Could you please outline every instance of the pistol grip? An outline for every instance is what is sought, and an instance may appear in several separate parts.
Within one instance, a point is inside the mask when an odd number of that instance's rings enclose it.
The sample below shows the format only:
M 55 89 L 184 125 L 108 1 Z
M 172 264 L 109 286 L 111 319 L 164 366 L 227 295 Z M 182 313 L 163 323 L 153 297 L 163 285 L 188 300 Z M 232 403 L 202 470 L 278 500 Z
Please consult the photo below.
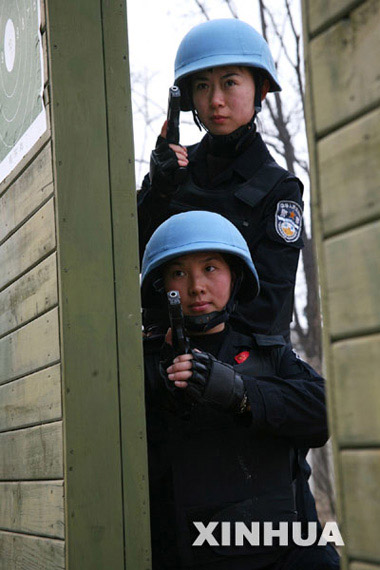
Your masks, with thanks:
M 188 172 L 186 167 L 180 166 L 182 167 L 178 167 L 173 176 L 175 185 L 176 184 L 180 184 L 184 182 L 186 180 Z

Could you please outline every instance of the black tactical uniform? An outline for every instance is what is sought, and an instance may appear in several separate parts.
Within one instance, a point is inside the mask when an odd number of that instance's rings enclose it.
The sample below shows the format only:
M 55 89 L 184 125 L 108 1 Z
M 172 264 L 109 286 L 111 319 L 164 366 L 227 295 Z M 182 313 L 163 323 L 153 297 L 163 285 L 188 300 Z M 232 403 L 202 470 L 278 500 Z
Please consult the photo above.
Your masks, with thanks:
M 252 330 L 267 334 L 280 334 L 289 340 L 289 326 L 292 316 L 295 279 L 300 250 L 303 245 L 301 236 L 302 218 L 302 184 L 298 179 L 276 163 L 258 133 L 252 132 L 243 145 L 235 153 L 224 145 L 219 147 L 208 134 L 199 143 L 188 148 L 189 165 L 187 181 L 179 186 L 170 199 L 163 198 L 158 191 L 151 188 L 148 175 L 145 180 L 138 197 L 140 250 L 141 258 L 147 242 L 155 229 L 171 215 L 190 210 L 206 210 L 218 213 L 229 219 L 240 231 L 246 239 L 260 278 L 261 291 L 258 297 L 249 303 L 240 305 L 232 318 L 235 327 L 248 335 Z
M 162 338 L 145 339 L 146 397 L 153 563 L 154 570 L 192 568 L 210 568 L 232 570 L 263 568 L 282 568 L 282 560 L 297 553 L 295 548 L 239 546 L 190 546 L 198 535 L 192 521 L 201 521 L 206 525 L 211 521 L 245 522 L 249 528 L 251 521 L 271 521 L 275 524 L 280 521 L 318 521 L 315 506 L 308 484 L 310 469 L 305 458 L 309 447 L 323 446 L 327 439 L 324 380 L 305 363 L 298 359 L 282 338 L 261 335 L 245 336 L 227 327 L 224 332 L 193 338 L 192 345 L 214 354 L 220 361 L 233 365 L 243 378 L 252 410 L 240 415 L 219 411 L 206 404 L 190 405 L 183 390 L 176 389 L 175 396 L 168 390 L 158 372 Z M 338 557 L 332 547 L 317 547 L 313 562 L 319 556 L 323 563 L 309 568 L 339 568 Z

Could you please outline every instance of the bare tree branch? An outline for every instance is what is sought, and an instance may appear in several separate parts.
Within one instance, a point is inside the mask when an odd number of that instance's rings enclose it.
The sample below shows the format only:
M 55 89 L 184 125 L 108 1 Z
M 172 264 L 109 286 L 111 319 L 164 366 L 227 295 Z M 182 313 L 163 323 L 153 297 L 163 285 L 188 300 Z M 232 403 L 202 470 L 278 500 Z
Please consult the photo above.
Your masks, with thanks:
M 208 14 L 206 9 L 202 3 L 201 0 L 194 0 L 201 12 L 207 20 L 210 20 L 210 18 Z
M 266 8 L 264 4 L 263 5 L 263 9 L 268 16 L 270 20 L 272 27 L 273 30 L 280 43 L 281 47 L 286 58 L 294 69 L 296 64 L 295 64 L 290 56 L 287 48 L 284 42 L 283 38 L 284 34 L 280 32 L 279 31 L 277 25 L 275 21 L 272 13 Z
M 264 37 L 266 41 L 268 41 L 267 32 L 267 26 L 265 18 L 265 11 L 266 9 L 263 0 L 259 0 L 259 4 L 260 16 L 262 31 L 263 37 Z
M 266 8 L 264 2 L 260 1 L 260 10 L 262 13 L 262 20 L 265 19 L 264 12 L 268 15 L 274 32 L 281 45 L 284 55 L 294 70 L 297 78 L 298 88 L 304 114 L 305 111 L 304 106 L 304 89 L 301 68 L 302 64 L 301 60 L 300 45 L 300 35 L 296 30 L 293 17 L 288 0 L 285 0 L 287 19 L 290 24 L 296 48 L 296 61 L 294 62 L 284 42 L 284 33 L 280 32 L 271 11 Z M 267 39 L 266 34 L 264 37 Z
M 299 347 L 299 350 L 303 352 L 303 348 L 305 336 L 305 333 L 300 323 L 298 311 L 297 307 L 295 305 L 294 309 L 294 313 L 293 328 L 297 335 Z
M 232 0 L 225 0 L 225 2 L 228 7 L 230 11 L 232 16 L 237 19 L 238 18 L 238 14 L 231 1 Z
M 310 173 L 308 161 L 300 159 L 296 157 L 295 158 L 295 162 L 305 173 L 308 177 L 310 177 Z
M 331 520 L 331 514 L 334 518 L 336 515 L 336 499 L 334 489 L 334 484 L 333 477 L 331 473 L 331 456 L 330 445 L 329 443 L 322 448 L 313 449 L 313 470 L 316 483 L 316 497 L 319 503 L 321 501 L 325 503 L 327 508 L 323 509 L 325 513 L 329 513 L 327 517 L 319 517 L 326 520 L 321 521 L 323 525 L 327 520 Z
M 266 145 L 275 151 L 278 155 L 283 157 L 284 159 L 285 157 L 284 152 L 282 148 L 279 147 L 279 145 L 272 142 L 267 139 L 266 138 L 265 144 L 266 142 Z
M 300 46 L 300 34 L 298 34 L 295 28 L 294 21 L 288 0 L 285 0 L 286 8 L 293 35 L 295 39 L 296 49 L 296 63 L 294 67 L 297 77 L 300 98 L 301 98 L 302 105 L 304 116 L 305 114 L 304 88 L 304 87 L 301 69 L 302 69 L 301 55 Z

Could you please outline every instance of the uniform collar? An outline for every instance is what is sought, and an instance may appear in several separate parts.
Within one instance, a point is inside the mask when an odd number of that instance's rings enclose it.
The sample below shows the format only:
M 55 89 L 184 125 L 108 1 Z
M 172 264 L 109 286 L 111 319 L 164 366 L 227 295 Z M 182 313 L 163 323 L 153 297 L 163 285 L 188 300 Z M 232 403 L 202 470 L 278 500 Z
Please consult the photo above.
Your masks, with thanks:
M 243 178 L 248 181 L 257 171 L 267 159 L 271 157 L 269 152 L 259 133 L 257 133 L 256 136 L 252 142 L 235 160 L 233 166 L 233 170 Z
M 242 153 L 232 160 L 230 164 L 214 181 L 214 185 L 220 183 L 224 182 L 233 177 L 235 172 L 242 182 L 246 181 L 253 177 L 253 176 L 266 160 L 271 156 L 260 134 L 257 133 L 250 145 L 244 149 Z M 204 179 L 204 174 L 207 170 L 207 156 L 209 151 L 208 138 L 209 135 L 205 135 L 201 141 L 194 157 L 194 171 L 197 178 Z

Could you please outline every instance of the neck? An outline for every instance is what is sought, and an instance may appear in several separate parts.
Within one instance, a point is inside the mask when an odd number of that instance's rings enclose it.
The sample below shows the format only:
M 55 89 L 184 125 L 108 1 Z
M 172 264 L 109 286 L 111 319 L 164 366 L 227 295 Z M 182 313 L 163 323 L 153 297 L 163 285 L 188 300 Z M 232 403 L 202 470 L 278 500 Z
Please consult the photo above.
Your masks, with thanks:
M 209 132 L 208 135 L 209 146 L 211 154 L 218 156 L 234 157 L 240 154 L 251 142 L 256 135 L 256 125 L 253 118 L 249 123 L 240 127 L 231 133 L 224 135 L 214 135 Z

